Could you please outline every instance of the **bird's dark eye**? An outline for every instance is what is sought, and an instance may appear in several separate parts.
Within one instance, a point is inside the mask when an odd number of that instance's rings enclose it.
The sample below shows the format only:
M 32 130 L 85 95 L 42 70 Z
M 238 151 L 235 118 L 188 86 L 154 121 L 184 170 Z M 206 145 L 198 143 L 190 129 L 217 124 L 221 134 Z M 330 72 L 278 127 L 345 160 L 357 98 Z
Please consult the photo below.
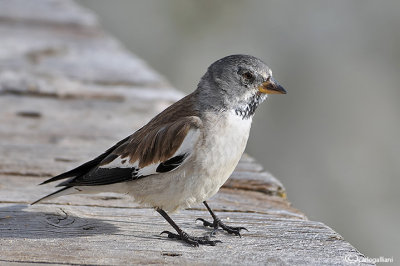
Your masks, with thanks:
M 248 72 L 244 72 L 242 75 L 243 78 L 248 82 L 252 82 L 254 79 L 254 75 L 252 73 Z

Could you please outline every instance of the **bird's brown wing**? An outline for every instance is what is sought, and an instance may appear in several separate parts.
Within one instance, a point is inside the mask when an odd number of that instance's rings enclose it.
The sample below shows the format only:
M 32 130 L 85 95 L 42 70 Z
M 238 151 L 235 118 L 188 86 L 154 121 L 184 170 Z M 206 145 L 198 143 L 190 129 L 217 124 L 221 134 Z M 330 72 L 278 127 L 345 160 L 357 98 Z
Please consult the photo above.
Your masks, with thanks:
M 103 155 L 75 169 L 89 165 L 89 167 L 97 160 L 97 164 L 92 167 L 85 173 L 77 175 L 59 184 L 58 186 L 83 186 L 104 185 L 121 182 L 134 180 L 151 175 L 172 171 L 182 165 L 191 154 L 195 145 L 200 137 L 201 119 L 195 116 L 183 117 L 175 121 L 164 124 L 149 124 L 139 130 L 129 137 L 120 142 L 110 150 L 106 156 Z M 50 182 L 56 180 L 47 180 Z

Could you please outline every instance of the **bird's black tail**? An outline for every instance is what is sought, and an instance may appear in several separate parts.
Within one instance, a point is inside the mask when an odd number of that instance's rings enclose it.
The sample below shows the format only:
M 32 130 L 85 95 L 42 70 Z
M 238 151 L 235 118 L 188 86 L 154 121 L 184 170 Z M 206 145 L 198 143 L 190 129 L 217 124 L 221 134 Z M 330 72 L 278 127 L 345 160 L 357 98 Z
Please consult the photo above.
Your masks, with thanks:
M 68 178 L 73 177 L 79 176 L 84 174 L 88 172 L 89 171 L 100 162 L 103 158 L 99 158 L 100 156 L 96 158 L 95 159 L 85 163 L 71 170 L 61 174 L 53 177 L 39 184 L 40 185 L 46 184 L 52 182 Z
M 130 138 L 128 137 L 120 141 L 115 145 L 99 156 L 94 159 L 83 164 L 71 170 L 61 174 L 53 177 L 45 181 L 40 184 L 41 185 L 60 180 L 72 177 L 75 177 L 83 175 L 87 173 L 93 168 L 98 165 L 101 161 L 111 154 L 113 150 L 121 144 L 125 142 Z
M 31 203 L 31 205 L 33 205 L 43 200 L 48 199 L 54 198 L 60 196 L 70 194 L 74 192 L 70 190 L 73 188 L 68 186 L 67 186 L 52 193 L 35 201 L 36 202 Z
M 68 184 L 68 181 L 71 181 L 78 177 L 85 175 L 87 173 L 102 162 L 107 156 L 111 154 L 113 150 L 121 144 L 127 141 L 130 138 L 128 137 L 119 142 L 115 145 L 99 156 L 94 159 L 83 164 L 71 170 L 61 174 L 53 177 L 45 181 L 40 184 L 41 185 L 60 180 L 68 178 L 72 179 L 67 181 L 60 184 L 57 186 L 64 186 L 64 187 L 30 204 L 32 205 L 35 204 L 43 200 L 52 198 L 64 195 L 75 193 L 76 191 L 73 186 Z

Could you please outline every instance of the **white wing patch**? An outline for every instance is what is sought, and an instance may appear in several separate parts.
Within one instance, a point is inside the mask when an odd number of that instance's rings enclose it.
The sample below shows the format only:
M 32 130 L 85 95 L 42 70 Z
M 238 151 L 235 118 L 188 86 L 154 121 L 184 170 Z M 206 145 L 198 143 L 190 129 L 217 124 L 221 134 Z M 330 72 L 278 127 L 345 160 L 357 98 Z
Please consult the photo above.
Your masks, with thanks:
M 139 168 L 139 161 L 135 161 L 134 163 L 129 163 L 129 158 L 124 158 L 118 157 L 110 163 L 106 165 L 101 166 L 100 168 L 106 168 L 110 169 L 115 168 L 134 168 L 138 170 L 136 176 L 145 176 L 155 174 L 158 172 L 156 170 L 161 162 L 153 163 L 142 168 Z M 186 159 L 192 152 L 199 138 L 200 134 L 200 129 L 190 129 L 187 134 L 182 143 L 175 153 L 170 157 L 172 158 L 179 155 L 187 154 Z
M 199 138 L 200 134 L 200 129 L 190 129 L 188 132 L 181 145 L 171 158 L 181 154 L 185 154 L 186 153 L 191 154 L 193 149 L 197 142 Z
M 171 157 L 172 158 L 179 155 L 188 154 L 187 158 L 192 152 L 194 147 L 197 142 L 200 135 L 200 130 L 198 129 L 190 129 L 188 132 L 181 145 L 177 150 Z M 139 169 L 138 175 L 141 176 L 155 174 L 157 173 L 156 170 L 158 166 L 161 162 L 157 162 L 149 165 L 143 168 Z

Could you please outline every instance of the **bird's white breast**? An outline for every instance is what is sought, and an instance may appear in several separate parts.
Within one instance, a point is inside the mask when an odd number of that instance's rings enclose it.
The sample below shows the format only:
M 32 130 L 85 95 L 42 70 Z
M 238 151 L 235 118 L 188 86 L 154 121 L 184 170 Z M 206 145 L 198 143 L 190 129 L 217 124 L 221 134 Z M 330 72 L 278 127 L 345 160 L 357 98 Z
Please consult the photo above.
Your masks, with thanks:
M 202 201 L 214 195 L 225 182 L 233 172 L 245 149 L 249 135 L 252 119 L 243 119 L 232 111 L 228 111 L 218 116 L 214 114 L 206 115 L 204 121 L 204 134 L 203 143 L 198 146 L 197 163 L 198 161 L 198 177 L 194 189 L 198 194 L 198 201 Z

